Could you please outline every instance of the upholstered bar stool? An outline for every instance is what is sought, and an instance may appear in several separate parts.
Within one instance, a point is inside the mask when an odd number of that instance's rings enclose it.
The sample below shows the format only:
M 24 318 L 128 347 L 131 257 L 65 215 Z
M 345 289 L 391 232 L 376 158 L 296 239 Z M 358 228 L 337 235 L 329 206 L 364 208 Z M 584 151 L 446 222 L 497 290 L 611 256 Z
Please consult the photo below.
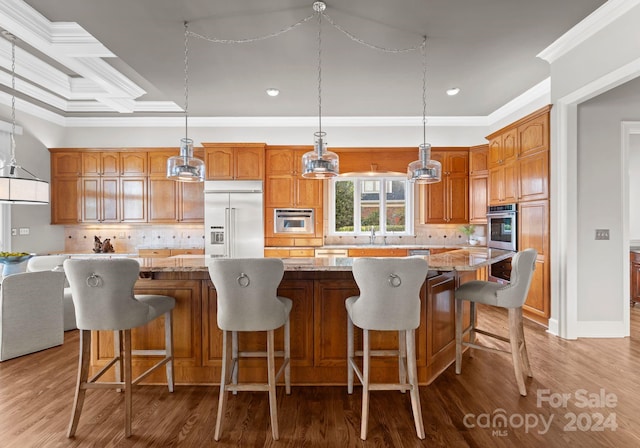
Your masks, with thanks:
M 277 290 L 284 273 L 284 266 L 282 260 L 274 258 L 255 258 L 253 259 L 215 259 L 207 266 L 217 294 L 217 323 L 223 334 L 223 347 L 220 390 L 214 439 L 218 441 L 220 437 L 228 391 L 268 391 L 269 399 L 272 434 L 274 440 L 278 440 L 279 436 L 277 416 L 276 383 L 284 371 L 286 394 L 290 394 L 290 332 L 289 315 L 293 305 L 290 299 L 277 296 Z M 239 358 L 267 357 L 268 383 L 254 384 L 238 383 Z M 238 342 L 238 332 L 254 332 L 265 331 L 267 335 L 266 352 L 247 352 L 239 351 Z M 274 351 L 274 331 L 284 325 L 284 351 Z M 275 356 L 284 357 L 283 362 L 277 374 L 275 370 Z
M 529 377 L 533 377 L 528 357 L 524 335 L 522 311 L 522 307 L 527 297 L 535 267 L 537 253 L 536 249 L 527 249 L 517 253 L 513 258 L 510 283 L 505 285 L 493 282 L 483 281 L 471 281 L 463 284 L 455 291 L 456 307 L 456 374 L 461 374 L 462 352 L 463 346 L 468 346 L 473 349 L 479 349 L 501 353 L 511 353 L 515 375 L 520 394 L 525 397 L 527 393 L 524 378 L 524 373 Z M 509 338 L 476 328 L 476 303 L 499 307 L 508 309 L 509 329 Z M 475 334 L 481 334 L 510 344 L 510 351 L 498 348 L 489 347 L 475 343 Z M 471 325 L 467 330 L 463 330 L 463 301 L 470 301 Z M 469 343 L 463 340 L 465 334 L 469 334 Z
M 420 325 L 420 290 L 425 280 L 428 270 L 428 263 L 423 258 L 356 258 L 353 263 L 353 274 L 360 291 L 360 295 L 347 298 L 345 303 L 348 316 L 348 394 L 353 393 L 354 373 L 363 385 L 361 428 L 361 439 L 366 440 L 368 427 L 369 395 L 370 390 L 391 390 L 410 391 L 411 401 L 417 436 L 423 440 L 425 436 L 418 387 L 415 342 L 415 330 Z M 399 382 L 390 384 L 375 384 L 370 382 L 370 356 L 399 356 Z M 370 350 L 369 330 L 384 331 L 398 331 L 399 350 Z M 354 345 L 354 325 L 363 330 L 363 351 L 356 351 Z M 362 371 L 356 362 L 356 356 L 363 356 Z
M 139 263 L 132 259 L 118 258 L 116 259 L 70 259 L 64 261 L 64 269 L 71 287 L 76 313 L 77 326 L 80 331 L 80 351 L 78 376 L 71 419 L 68 430 L 68 437 L 74 437 L 83 406 L 87 389 L 112 388 L 124 391 L 125 405 L 125 437 L 131 436 L 132 402 L 132 388 L 152 372 L 164 365 L 169 391 L 173 392 L 174 387 L 173 368 L 172 311 L 175 306 L 175 298 L 161 295 L 134 295 L 134 287 L 139 274 Z M 112 330 L 114 334 L 114 358 L 91 378 L 88 378 L 90 357 L 91 330 Z M 165 350 L 132 350 L 131 329 L 142 326 L 164 315 L 165 335 Z M 132 356 L 162 356 L 162 359 L 132 381 Z M 96 382 L 101 376 L 114 365 L 116 382 Z
M 63 261 L 71 257 L 68 255 L 44 255 L 42 256 L 34 256 L 28 260 L 26 270 L 27 272 L 54 271 L 58 270 L 63 271 Z M 63 327 L 65 331 L 76 329 L 75 311 L 71 294 L 71 289 L 67 281 L 65 279 L 65 283 L 63 299 Z

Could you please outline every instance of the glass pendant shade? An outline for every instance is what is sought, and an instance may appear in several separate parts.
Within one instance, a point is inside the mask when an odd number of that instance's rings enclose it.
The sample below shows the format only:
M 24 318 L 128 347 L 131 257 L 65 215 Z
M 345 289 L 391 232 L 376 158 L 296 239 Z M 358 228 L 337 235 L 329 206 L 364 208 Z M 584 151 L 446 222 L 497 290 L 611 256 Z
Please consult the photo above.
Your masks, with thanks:
M 408 165 L 407 176 L 410 181 L 422 184 L 427 184 L 440 182 L 442 169 L 441 163 L 435 160 L 430 160 L 431 145 L 427 143 L 424 143 L 419 145 L 419 153 L 420 159 L 412 162 Z
M 320 179 L 335 177 L 339 172 L 339 159 L 337 154 L 326 150 L 325 144 L 323 140 L 324 132 L 315 133 L 316 138 L 314 151 L 306 152 L 302 158 L 302 177 Z
M 177 181 L 188 182 L 200 182 L 204 181 L 205 173 L 205 166 L 203 161 L 193 156 L 193 140 L 188 138 L 181 139 L 180 155 L 169 158 L 167 164 L 167 178 Z

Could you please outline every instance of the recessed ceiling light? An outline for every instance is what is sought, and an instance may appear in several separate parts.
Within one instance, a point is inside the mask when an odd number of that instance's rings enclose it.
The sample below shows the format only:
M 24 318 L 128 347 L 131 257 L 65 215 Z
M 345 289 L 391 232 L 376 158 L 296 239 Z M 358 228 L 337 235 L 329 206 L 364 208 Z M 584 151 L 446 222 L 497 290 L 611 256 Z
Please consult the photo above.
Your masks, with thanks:
M 460 88 L 455 87 L 446 90 L 447 95 L 451 96 L 455 96 L 456 95 L 460 92 Z
M 278 96 L 280 92 L 278 89 L 274 88 L 268 88 L 267 90 L 266 88 L 266 92 L 269 96 L 273 97 Z

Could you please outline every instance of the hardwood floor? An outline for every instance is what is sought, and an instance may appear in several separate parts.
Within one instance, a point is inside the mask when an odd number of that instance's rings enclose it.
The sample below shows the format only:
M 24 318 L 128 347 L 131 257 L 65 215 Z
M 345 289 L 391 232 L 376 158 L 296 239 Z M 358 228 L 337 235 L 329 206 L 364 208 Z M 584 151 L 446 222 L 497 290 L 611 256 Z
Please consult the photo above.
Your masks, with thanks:
M 293 387 L 291 396 L 285 395 L 283 386 L 278 388 L 280 440 L 274 443 L 269 426 L 268 399 L 266 392 L 247 392 L 229 397 L 221 441 L 213 442 L 218 390 L 215 386 L 178 386 L 172 395 L 162 386 L 142 386 L 134 390 L 133 437 L 123 438 L 123 395 L 109 390 L 89 390 L 75 439 L 67 439 L 65 435 L 72 405 L 78 353 L 78 331 L 66 332 L 63 346 L 0 363 L 0 447 L 205 447 L 209 446 L 276 447 L 353 447 L 360 446 L 383 447 L 640 447 L 640 431 L 635 423 L 640 415 L 640 307 L 631 310 L 631 337 L 623 339 L 586 339 L 567 341 L 550 335 L 535 323 L 525 322 L 525 332 L 534 378 L 527 380 L 528 397 L 519 396 L 509 357 L 481 351 L 463 356 L 462 375 L 456 375 L 452 365 L 433 383 L 420 389 L 426 436 L 424 442 L 416 438 L 409 395 L 390 391 L 371 392 L 368 441 L 364 442 L 359 439 L 361 388 L 349 397 L 345 387 Z M 478 313 L 481 326 L 506 329 L 507 314 L 481 306 Z M 506 418 L 506 426 L 499 426 L 497 416 Z

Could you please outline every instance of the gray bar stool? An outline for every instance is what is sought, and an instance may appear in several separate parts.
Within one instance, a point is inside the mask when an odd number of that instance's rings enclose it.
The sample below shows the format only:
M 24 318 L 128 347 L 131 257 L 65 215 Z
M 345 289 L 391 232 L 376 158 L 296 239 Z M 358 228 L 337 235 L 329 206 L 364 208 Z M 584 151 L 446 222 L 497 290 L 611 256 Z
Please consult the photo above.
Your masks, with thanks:
M 289 315 L 293 305 L 290 299 L 277 296 L 277 290 L 284 273 L 284 266 L 282 260 L 274 258 L 255 258 L 253 259 L 216 259 L 209 263 L 208 269 L 217 294 L 217 323 L 223 334 L 223 347 L 220 390 L 214 438 L 217 442 L 220 438 L 228 391 L 268 391 L 272 432 L 273 439 L 278 440 L 279 436 L 277 416 L 276 383 L 284 371 L 286 393 L 290 395 L 290 330 Z M 239 359 L 262 357 L 267 357 L 268 384 L 238 384 Z M 266 352 L 243 352 L 238 350 L 238 332 L 248 332 L 266 331 L 267 335 Z M 284 351 L 274 351 L 274 330 L 284 325 Z M 275 369 L 275 356 L 283 357 L 283 363 L 276 375 Z
M 415 340 L 415 330 L 420 325 L 420 290 L 426 278 L 429 266 L 423 258 L 356 258 L 353 263 L 353 274 L 360 291 L 360 295 L 347 298 L 345 303 L 348 316 L 348 393 L 353 394 L 354 372 L 363 386 L 361 429 L 361 439 L 366 440 L 368 427 L 369 399 L 369 390 L 391 390 L 410 391 L 411 401 L 417 436 L 423 440 L 425 436 L 419 394 L 417 374 Z M 369 381 L 371 356 L 398 356 L 399 366 L 399 382 L 390 384 L 374 384 Z M 384 331 L 398 331 L 399 350 L 371 350 L 369 340 L 369 330 Z M 363 330 L 363 351 L 356 351 L 354 345 L 354 325 Z M 363 370 L 359 368 L 356 362 L 356 356 L 363 356 Z
M 462 352 L 463 346 L 468 346 L 473 349 L 479 349 L 501 353 L 511 353 L 515 375 L 520 394 L 525 397 L 527 393 L 524 378 L 524 372 L 529 377 L 533 376 L 529 362 L 524 335 L 522 311 L 522 307 L 527 297 L 533 275 L 537 253 L 536 249 L 527 249 L 515 254 L 512 260 L 512 270 L 509 284 L 503 285 L 498 283 L 485 281 L 471 281 L 463 284 L 455 291 L 456 305 L 456 374 L 461 374 Z M 484 304 L 508 309 L 509 329 L 509 338 L 476 328 L 476 303 Z M 510 344 L 511 351 L 476 344 L 475 339 L 476 333 L 497 339 Z M 463 301 L 470 301 L 471 319 L 471 327 L 463 331 Z M 463 341 L 465 334 L 469 334 L 469 342 Z
M 124 391 L 125 399 L 125 437 L 131 436 L 132 400 L 132 387 L 158 368 L 165 365 L 168 386 L 170 393 L 174 390 L 172 327 L 172 311 L 175 306 L 175 298 L 159 295 L 134 295 L 133 290 L 139 274 L 139 263 L 133 259 L 119 258 L 115 259 L 69 259 L 64 261 L 64 270 L 71 287 L 73 301 L 75 306 L 77 326 L 80 331 L 80 352 L 78 377 L 71 419 L 67 436 L 72 438 L 76 431 L 87 389 L 113 388 Z M 165 330 L 165 350 L 131 350 L 131 329 L 144 325 L 164 315 Z M 91 378 L 88 379 L 92 330 L 112 330 L 114 334 L 114 358 Z M 164 356 L 158 362 L 132 381 L 132 356 Z M 116 382 L 96 382 L 111 366 L 115 366 Z M 123 366 L 123 373 L 120 367 L 121 362 Z

